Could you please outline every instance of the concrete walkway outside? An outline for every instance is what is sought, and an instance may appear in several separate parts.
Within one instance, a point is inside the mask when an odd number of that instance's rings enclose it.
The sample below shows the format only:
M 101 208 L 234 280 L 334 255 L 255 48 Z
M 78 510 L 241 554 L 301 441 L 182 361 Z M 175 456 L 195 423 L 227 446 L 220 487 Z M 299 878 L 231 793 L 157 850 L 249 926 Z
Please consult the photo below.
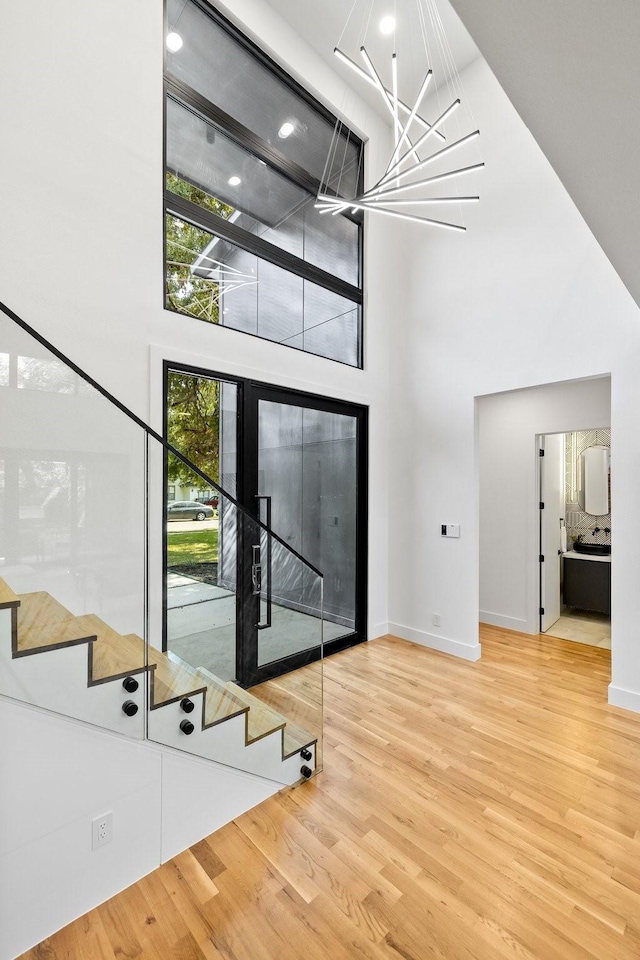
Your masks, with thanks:
M 236 676 L 235 652 L 236 642 L 236 594 L 223 588 L 172 573 L 167 576 L 167 627 L 168 649 L 195 667 L 203 666 L 223 681 L 234 680 Z M 261 665 L 319 645 L 320 641 L 320 621 L 314 616 L 274 604 L 272 612 L 272 628 L 259 633 L 258 661 Z M 324 641 L 332 640 L 351 632 L 351 628 L 325 621 L 323 625 Z

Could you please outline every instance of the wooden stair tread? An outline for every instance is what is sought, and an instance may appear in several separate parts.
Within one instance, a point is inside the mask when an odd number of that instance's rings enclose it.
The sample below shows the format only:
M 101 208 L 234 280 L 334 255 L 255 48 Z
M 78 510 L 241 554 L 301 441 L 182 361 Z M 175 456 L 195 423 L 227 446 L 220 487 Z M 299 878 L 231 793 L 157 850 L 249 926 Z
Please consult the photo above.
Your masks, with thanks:
M 231 716 L 235 716 L 248 713 L 248 707 L 231 692 L 226 689 L 222 681 L 215 681 L 208 680 L 205 714 L 205 726 L 209 726 Z
M 247 716 L 247 730 L 246 739 L 247 743 L 251 743 L 271 733 L 284 728 L 286 724 L 286 718 L 269 707 L 255 697 L 247 691 L 230 681 L 223 686 L 234 696 L 249 708 Z
M 93 643 L 91 682 L 98 682 L 112 678 L 144 672 L 145 667 L 145 647 L 143 639 L 134 634 L 121 635 L 104 624 L 95 616 L 97 640 Z
M 150 649 L 150 662 L 155 664 L 153 679 L 153 707 L 198 693 L 206 688 L 206 683 L 192 670 L 173 662 L 164 654 L 154 649 Z
M 206 686 L 204 727 L 211 726 L 225 719 L 247 713 L 249 708 L 230 691 L 226 689 L 226 684 L 204 667 L 190 668 L 201 683 Z
M 151 648 L 150 658 L 156 665 L 153 678 L 153 708 L 203 691 L 205 698 L 205 711 L 203 723 L 206 728 L 231 717 L 247 712 L 246 706 L 225 689 L 221 681 L 206 672 L 173 662 L 163 653 Z
M 34 649 L 45 646 L 50 646 L 61 641 L 48 639 L 49 635 L 56 626 L 74 619 L 72 613 L 45 591 L 21 594 L 18 610 L 18 649 L 22 651 Z
M 4 609 L 12 607 L 16 607 L 20 606 L 20 598 L 1 577 L 0 580 L 0 609 Z
M 88 641 L 92 641 L 92 666 L 89 681 L 94 683 L 144 670 L 144 645 L 141 639 L 130 635 L 125 638 L 94 614 L 86 614 L 75 617 L 48 594 L 42 593 L 22 595 L 23 603 L 18 611 L 18 652 L 32 651 Z
M 286 758 L 298 752 L 303 748 L 311 746 L 317 742 L 317 738 L 302 728 L 287 721 L 283 734 L 283 758 Z

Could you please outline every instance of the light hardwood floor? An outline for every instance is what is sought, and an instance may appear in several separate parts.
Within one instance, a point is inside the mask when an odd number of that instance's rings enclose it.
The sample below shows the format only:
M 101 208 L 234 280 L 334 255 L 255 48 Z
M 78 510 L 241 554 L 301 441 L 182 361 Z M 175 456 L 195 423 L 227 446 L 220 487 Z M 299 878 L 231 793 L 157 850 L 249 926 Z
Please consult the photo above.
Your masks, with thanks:
M 482 627 L 483 658 L 475 665 L 385 637 L 330 658 L 325 663 L 325 771 L 317 779 L 271 798 L 23 956 L 29 960 L 121 960 L 126 957 L 159 960 L 352 960 L 636 960 L 640 955 L 640 717 L 606 705 L 610 651 L 543 636 L 529 637 L 494 628 Z

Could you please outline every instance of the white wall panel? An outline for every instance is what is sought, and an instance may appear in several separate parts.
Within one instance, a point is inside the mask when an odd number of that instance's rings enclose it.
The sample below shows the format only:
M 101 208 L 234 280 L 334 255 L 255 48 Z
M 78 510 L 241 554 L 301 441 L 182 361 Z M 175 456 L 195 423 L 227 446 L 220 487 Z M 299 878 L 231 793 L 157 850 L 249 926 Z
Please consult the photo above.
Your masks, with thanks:
M 181 756 L 176 753 L 165 752 L 163 756 L 162 831 L 163 842 L 161 858 L 164 862 L 270 796 L 279 789 L 279 785 L 245 773 L 241 773 L 219 766 Z M 201 798 L 199 803 L 193 803 L 193 798 Z
M 478 451 L 475 397 L 545 384 L 611 375 L 612 501 L 632 504 L 624 525 L 614 526 L 613 644 L 613 683 L 640 693 L 640 656 L 635 627 L 640 616 L 640 596 L 633 585 L 640 567 L 640 504 L 633 486 L 640 470 L 640 449 L 636 439 L 640 389 L 634 359 L 640 347 L 640 316 L 637 308 L 531 136 L 482 60 L 471 65 L 462 76 L 465 92 L 481 130 L 481 151 L 487 166 L 478 181 L 482 200 L 467 214 L 468 232 L 463 237 L 406 229 L 406 293 L 400 300 L 404 315 L 403 338 L 393 346 L 391 380 L 390 486 L 394 493 L 391 509 L 389 620 L 430 636 L 443 637 L 474 647 L 477 643 L 479 556 Z M 460 540 L 448 540 L 439 535 L 442 522 L 460 522 Z M 515 586 L 520 598 L 508 615 L 521 618 L 526 588 L 521 577 Z M 524 572 L 524 554 L 532 545 L 525 537 L 516 564 Z M 432 626 L 433 612 L 441 615 L 441 628 Z M 535 430 L 548 430 L 542 419 Z

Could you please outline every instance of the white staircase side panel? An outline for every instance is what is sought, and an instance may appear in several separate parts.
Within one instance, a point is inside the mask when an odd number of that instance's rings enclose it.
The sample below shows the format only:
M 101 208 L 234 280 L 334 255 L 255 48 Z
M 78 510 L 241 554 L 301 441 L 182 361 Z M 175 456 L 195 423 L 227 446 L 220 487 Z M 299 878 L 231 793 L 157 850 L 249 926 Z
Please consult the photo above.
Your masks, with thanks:
M 163 754 L 162 827 L 162 842 L 161 859 L 163 863 L 186 848 L 196 843 L 280 790 L 280 784 L 251 774 L 212 763 L 207 760 L 167 749 Z
M 148 723 L 148 736 L 153 741 L 245 771 L 274 780 L 283 785 L 293 783 L 300 779 L 300 758 L 298 754 L 288 760 L 282 761 L 282 734 L 280 729 L 248 745 L 245 745 L 245 716 L 241 715 L 229 718 L 205 729 L 201 728 L 201 695 L 192 698 L 196 704 L 196 709 L 188 715 L 183 712 L 178 701 L 150 711 Z M 180 723 L 186 719 L 191 720 L 195 728 L 191 735 L 185 735 L 180 729 Z
M 11 649 L 10 628 L 6 629 L 6 618 L 1 616 L 3 623 L 0 632 L 0 694 L 70 717 L 96 725 L 125 736 L 140 739 L 144 738 L 145 674 L 136 674 L 139 684 L 138 690 L 132 694 L 125 692 L 121 678 L 88 687 L 88 643 L 52 649 L 26 656 L 12 658 Z M 123 712 L 122 705 L 127 700 L 133 700 L 138 706 L 138 713 L 131 718 Z M 9 611 L 0 611 L 3 615 Z

